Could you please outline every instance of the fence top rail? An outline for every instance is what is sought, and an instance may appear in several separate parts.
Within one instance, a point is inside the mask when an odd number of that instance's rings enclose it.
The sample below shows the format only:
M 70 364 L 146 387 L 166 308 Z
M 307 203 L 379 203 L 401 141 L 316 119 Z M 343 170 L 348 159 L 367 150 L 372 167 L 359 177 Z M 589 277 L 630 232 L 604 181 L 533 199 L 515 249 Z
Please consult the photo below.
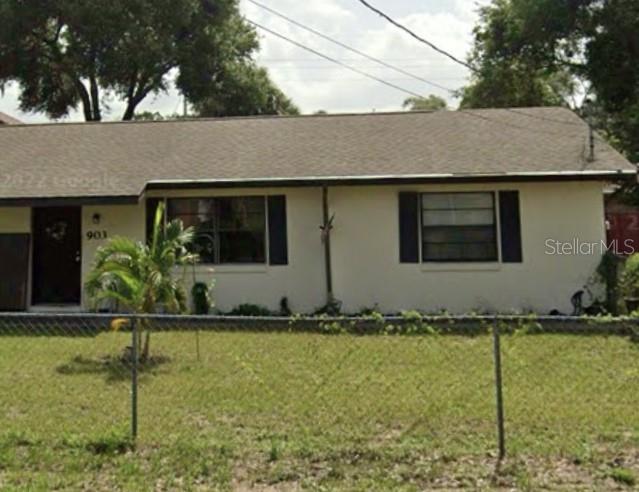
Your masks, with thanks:
M 119 318 L 130 319 L 149 319 L 171 321 L 189 321 L 230 323 L 237 322 L 253 322 L 276 323 L 301 322 L 349 322 L 408 323 L 412 322 L 433 323 L 475 322 L 486 323 L 505 322 L 556 323 L 569 323 L 614 324 L 620 323 L 639 324 L 639 318 L 626 316 L 567 316 L 503 314 L 489 315 L 421 315 L 417 316 L 399 315 L 387 315 L 330 316 L 314 315 L 271 316 L 195 315 L 165 314 L 111 313 L 66 313 L 0 312 L 0 320 L 65 320 L 108 321 Z

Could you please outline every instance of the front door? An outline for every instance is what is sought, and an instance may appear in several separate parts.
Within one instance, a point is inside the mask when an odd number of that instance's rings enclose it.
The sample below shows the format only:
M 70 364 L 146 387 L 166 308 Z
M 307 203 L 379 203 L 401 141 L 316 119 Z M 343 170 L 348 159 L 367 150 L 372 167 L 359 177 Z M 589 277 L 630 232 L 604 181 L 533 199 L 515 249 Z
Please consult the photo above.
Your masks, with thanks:
M 79 304 L 81 297 L 81 211 L 80 207 L 46 207 L 48 208 L 33 208 L 33 235 L 34 239 L 33 250 L 33 304 Z

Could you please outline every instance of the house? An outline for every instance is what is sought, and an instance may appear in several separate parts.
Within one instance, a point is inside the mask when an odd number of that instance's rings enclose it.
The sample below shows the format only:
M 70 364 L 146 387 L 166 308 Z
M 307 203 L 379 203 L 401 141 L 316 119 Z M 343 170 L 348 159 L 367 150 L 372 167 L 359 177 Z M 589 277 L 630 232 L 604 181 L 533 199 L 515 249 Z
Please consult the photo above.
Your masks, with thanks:
M 387 313 L 407 309 L 465 311 L 570 311 L 570 296 L 590 278 L 599 261 L 605 234 L 603 189 L 614 182 L 636 179 L 636 169 L 569 110 L 558 108 L 514 109 L 212 119 L 154 122 L 19 125 L 0 128 L 0 277 L 0 308 L 4 310 L 73 309 L 89 308 L 82 286 L 97 248 L 118 234 L 143 241 L 157 202 L 166 201 L 170 218 L 179 218 L 197 230 L 196 245 L 203 262 L 186 275 L 189 281 L 216 279 L 214 294 L 217 307 L 226 311 L 241 303 L 257 303 L 275 310 L 285 296 L 294 312 L 310 312 L 335 297 L 347 313 L 374 306 Z

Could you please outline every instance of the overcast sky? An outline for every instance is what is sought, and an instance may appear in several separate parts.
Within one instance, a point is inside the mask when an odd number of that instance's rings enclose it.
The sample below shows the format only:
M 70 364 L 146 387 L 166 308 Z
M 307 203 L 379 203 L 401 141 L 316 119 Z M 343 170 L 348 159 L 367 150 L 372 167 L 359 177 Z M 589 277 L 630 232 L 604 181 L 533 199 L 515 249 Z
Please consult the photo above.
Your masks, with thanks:
M 359 50 L 450 89 L 457 89 L 465 83 L 468 73 L 466 69 L 432 50 L 382 19 L 355 0 L 257 0 L 271 8 Z M 268 67 L 272 80 L 307 114 L 321 109 L 331 112 L 354 112 L 399 110 L 407 94 L 333 64 L 267 33 L 259 32 L 261 48 L 257 58 L 260 65 Z M 372 3 L 414 31 L 461 59 L 465 58 L 471 46 L 473 27 L 477 19 L 477 8 L 490 0 L 371 0 Z M 250 19 L 325 54 L 405 89 L 423 95 L 436 94 L 447 99 L 453 108 L 457 103 L 450 93 L 376 64 L 299 28 L 244 0 L 240 0 L 242 11 Z M 170 114 L 181 110 L 181 100 L 175 92 L 149 98 L 138 109 Z M 43 115 L 21 113 L 18 109 L 16 87 L 9 87 L 0 98 L 0 110 L 27 122 L 47 121 Z M 119 119 L 123 106 L 115 101 L 105 119 Z M 82 120 L 81 114 L 76 113 L 68 120 Z

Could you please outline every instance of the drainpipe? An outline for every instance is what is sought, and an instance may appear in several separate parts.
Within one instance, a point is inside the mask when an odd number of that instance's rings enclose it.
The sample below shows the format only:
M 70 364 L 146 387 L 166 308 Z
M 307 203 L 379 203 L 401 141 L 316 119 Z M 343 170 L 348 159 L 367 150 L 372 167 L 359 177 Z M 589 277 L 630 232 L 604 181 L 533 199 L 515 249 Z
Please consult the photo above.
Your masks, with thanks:
M 330 235 L 332 227 L 332 218 L 329 217 L 328 196 L 328 187 L 323 184 L 322 191 L 323 225 L 321 227 L 324 246 L 325 266 L 327 297 L 327 305 L 331 304 L 334 300 L 331 261 L 331 254 Z

